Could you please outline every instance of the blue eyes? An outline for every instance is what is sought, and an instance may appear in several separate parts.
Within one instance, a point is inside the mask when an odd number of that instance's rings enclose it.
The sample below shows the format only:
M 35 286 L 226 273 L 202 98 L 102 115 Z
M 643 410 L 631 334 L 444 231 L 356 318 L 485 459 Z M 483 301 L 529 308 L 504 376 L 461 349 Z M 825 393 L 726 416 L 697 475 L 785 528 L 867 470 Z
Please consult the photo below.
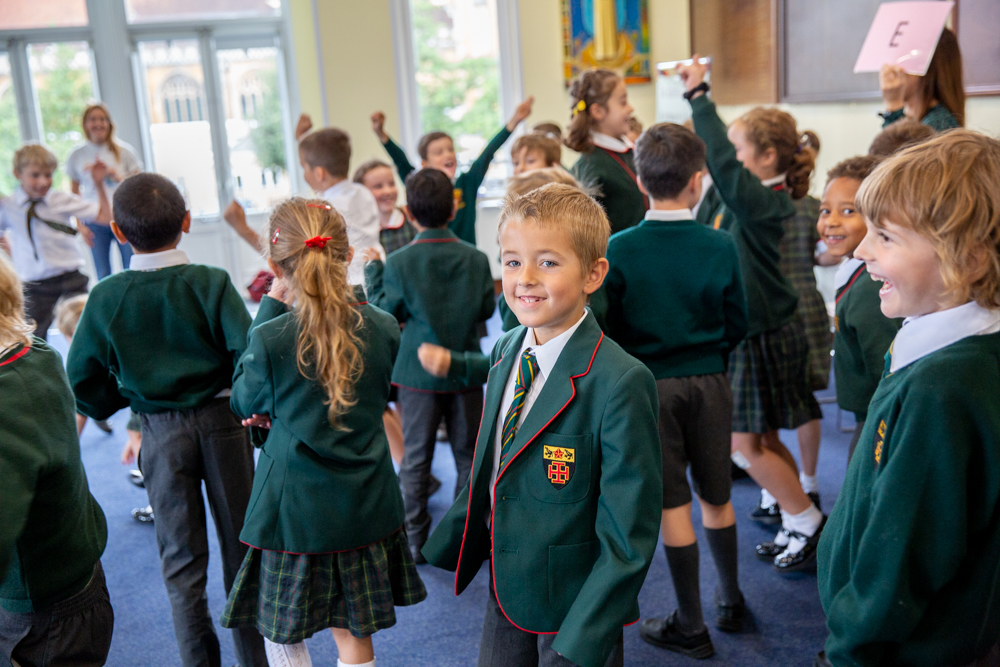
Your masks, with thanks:
M 559 265 L 551 260 L 542 260 L 539 265 L 544 268 L 553 268 Z M 518 268 L 521 266 L 521 262 L 518 260 L 508 260 L 503 264 L 507 267 L 512 268 Z

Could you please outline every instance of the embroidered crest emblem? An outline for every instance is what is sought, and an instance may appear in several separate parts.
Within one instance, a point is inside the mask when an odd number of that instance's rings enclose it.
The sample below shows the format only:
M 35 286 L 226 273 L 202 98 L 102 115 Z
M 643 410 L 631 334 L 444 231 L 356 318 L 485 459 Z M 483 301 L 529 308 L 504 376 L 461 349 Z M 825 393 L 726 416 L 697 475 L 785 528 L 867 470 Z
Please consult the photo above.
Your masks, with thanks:
M 884 420 L 879 422 L 879 424 L 875 438 L 875 445 L 874 456 L 876 465 L 880 464 L 882 455 L 886 430 L 886 424 Z
M 458 209 L 462 209 L 466 206 L 463 197 L 463 193 L 461 189 L 455 188 L 453 191 L 453 197 L 456 203 Z
M 575 471 L 575 449 L 544 445 L 543 450 L 543 462 L 547 479 L 557 489 L 563 489 L 572 477 Z
M 719 213 L 714 220 L 712 227 L 717 230 L 720 229 L 721 224 L 723 217 L 723 213 Z

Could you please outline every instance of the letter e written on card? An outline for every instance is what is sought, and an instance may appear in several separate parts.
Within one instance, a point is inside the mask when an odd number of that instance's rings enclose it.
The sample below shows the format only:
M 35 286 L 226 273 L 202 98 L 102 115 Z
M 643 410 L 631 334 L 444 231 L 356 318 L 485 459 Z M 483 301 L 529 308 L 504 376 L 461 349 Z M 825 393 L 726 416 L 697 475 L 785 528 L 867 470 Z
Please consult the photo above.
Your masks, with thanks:
M 951 1 L 918 1 L 884 2 L 879 7 L 854 67 L 854 72 L 879 72 L 884 64 L 896 65 L 908 73 L 921 76 L 925 75 L 938 42 L 955 3 Z

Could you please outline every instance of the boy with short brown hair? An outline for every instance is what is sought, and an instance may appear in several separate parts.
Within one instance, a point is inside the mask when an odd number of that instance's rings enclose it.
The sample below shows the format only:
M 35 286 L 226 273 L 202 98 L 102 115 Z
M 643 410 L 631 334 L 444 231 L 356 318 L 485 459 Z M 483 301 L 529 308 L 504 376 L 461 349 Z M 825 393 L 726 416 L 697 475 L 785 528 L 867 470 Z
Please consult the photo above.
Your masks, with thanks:
M 513 172 L 514 176 L 545 168 L 561 167 L 561 145 L 559 141 L 543 133 L 532 132 L 521 136 L 515 140 L 511 150 L 511 157 L 514 167 Z
M 883 283 L 879 296 L 885 316 L 907 318 L 886 356 L 884 374 L 869 407 L 867 421 L 838 499 L 818 546 L 819 590 L 829 629 L 825 659 L 834 665 L 938 665 L 995 664 L 1000 656 L 1000 589 L 997 584 L 1000 561 L 1000 419 L 995 400 L 1000 391 L 1000 195 L 1000 141 L 958 128 L 902 152 L 883 163 L 862 185 L 856 198 L 869 232 L 853 254 L 864 261 L 872 278 Z
M 550 184 L 519 197 L 508 197 L 500 217 L 499 236 L 502 255 L 504 297 L 522 324 L 499 339 L 492 354 L 482 422 L 470 481 L 422 550 L 431 563 L 456 572 L 456 592 L 462 592 L 488 557 L 490 561 L 491 589 L 480 647 L 479 666 L 538 665 L 580 665 L 587 667 L 624 664 L 622 626 L 639 620 L 637 597 L 655 550 L 661 492 L 659 447 L 656 430 L 656 390 L 651 372 L 604 335 L 586 304 L 588 296 L 600 288 L 608 269 L 605 254 L 610 227 L 602 207 L 578 189 L 564 184 Z

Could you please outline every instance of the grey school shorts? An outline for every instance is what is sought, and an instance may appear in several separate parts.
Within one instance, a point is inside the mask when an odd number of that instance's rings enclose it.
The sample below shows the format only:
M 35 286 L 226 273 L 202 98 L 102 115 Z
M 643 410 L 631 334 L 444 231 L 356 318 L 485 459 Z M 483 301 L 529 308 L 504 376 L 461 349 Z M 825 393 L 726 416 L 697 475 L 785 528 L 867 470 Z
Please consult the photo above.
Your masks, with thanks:
M 712 505 L 724 505 L 730 500 L 731 482 L 731 467 L 730 462 L 733 398 L 728 377 L 725 373 L 660 379 L 656 383 L 659 400 L 659 414 L 658 427 L 662 452 L 663 510 L 682 506 L 692 501 L 691 488 L 688 482 L 687 469 L 690 464 L 693 489 L 701 499 Z

